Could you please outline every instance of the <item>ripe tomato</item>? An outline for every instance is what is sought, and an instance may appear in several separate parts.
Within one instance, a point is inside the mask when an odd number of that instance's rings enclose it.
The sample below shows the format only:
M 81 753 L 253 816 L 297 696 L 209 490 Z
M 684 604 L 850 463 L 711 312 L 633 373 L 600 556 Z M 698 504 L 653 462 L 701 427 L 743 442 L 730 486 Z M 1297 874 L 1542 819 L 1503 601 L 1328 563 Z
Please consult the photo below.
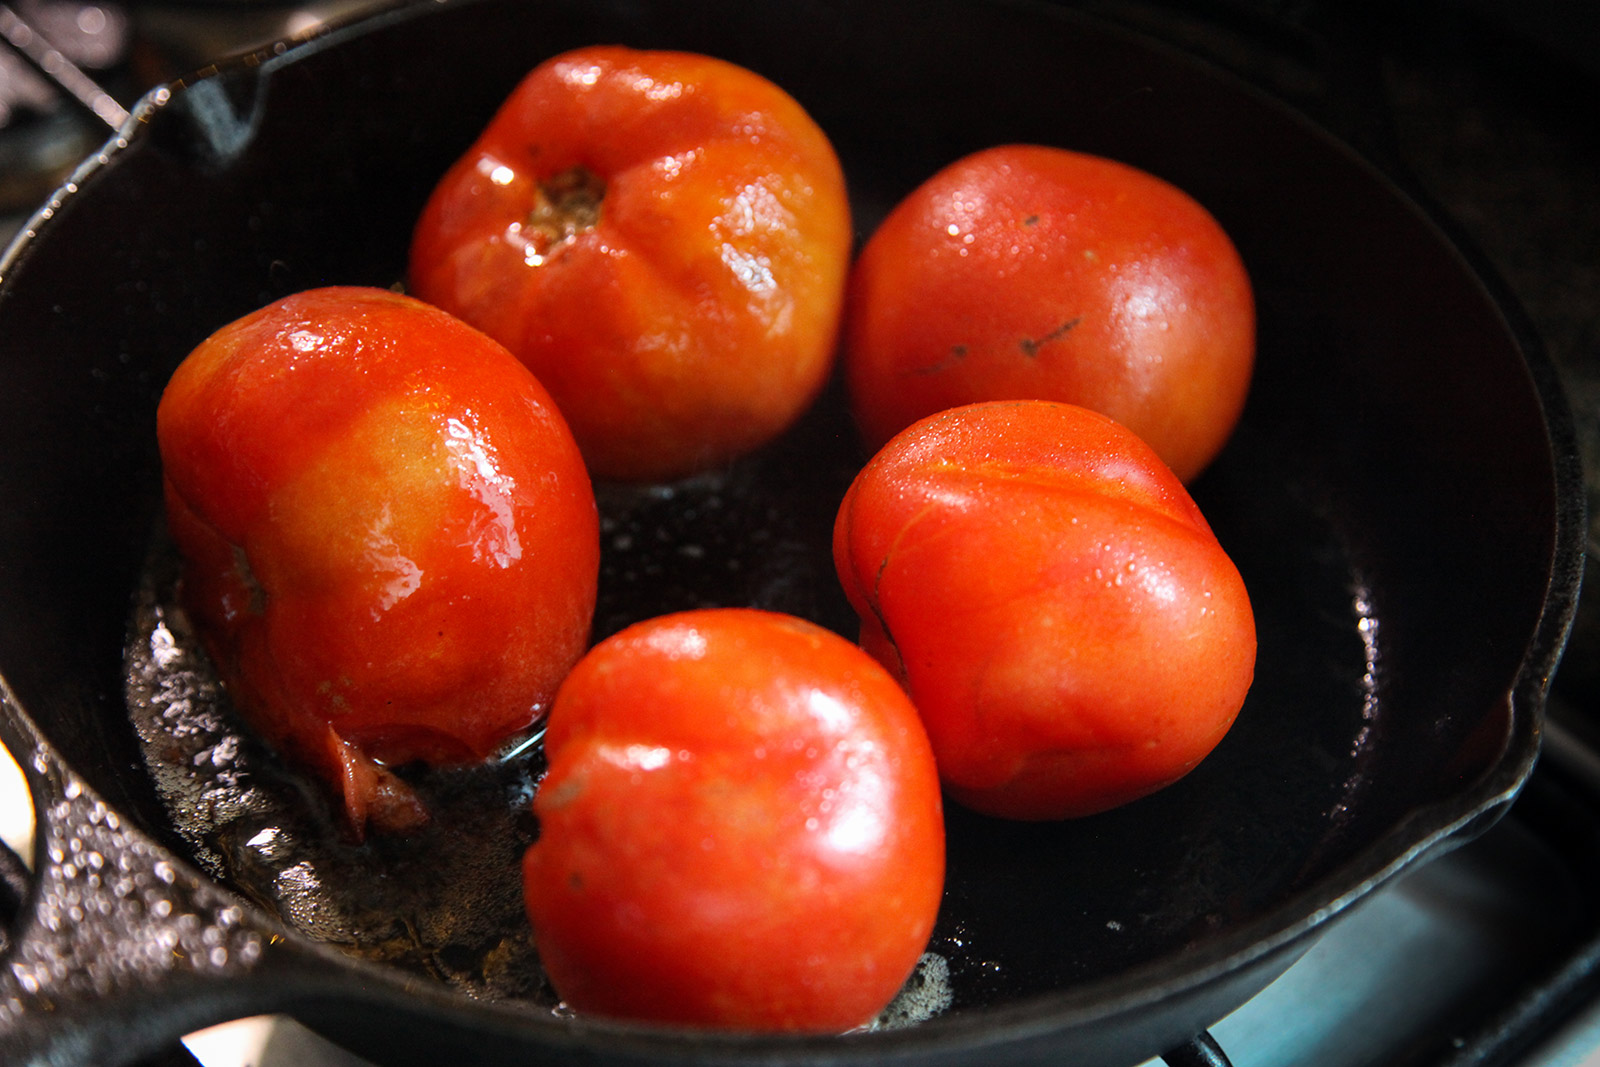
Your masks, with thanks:
M 926 724 L 950 796 L 982 812 L 1027 820 L 1089 815 L 1153 792 L 1186 774 L 1217 744 L 1235 719 L 1253 678 L 1256 642 L 1252 611 L 1240 576 L 1183 486 L 1142 441 L 1114 421 L 1082 408 L 1039 400 L 968 405 L 925 419 L 898 435 L 861 471 L 842 503 L 835 529 L 835 559 L 847 594 L 862 619 L 862 644 L 903 680 Z
M 772 439 L 809 405 L 830 372 L 853 234 L 841 169 L 828 139 L 796 101 L 764 78 L 724 61 L 690 54 L 595 46 L 559 56 L 534 69 L 433 193 L 416 227 L 410 261 L 410 290 L 486 331 L 523 359 L 557 399 L 597 478 L 646 481 L 671 479 L 719 465 Z
M 183 556 L 184 600 L 239 710 L 266 738 L 328 780 L 342 797 L 350 828 L 406 829 L 426 818 L 413 793 L 385 766 L 419 760 L 437 764 L 481 759 L 541 716 L 561 679 L 585 648 L 596 592 L 599 547 L 596 505 L 577 448 L 546 392 L 504 348 L 433 307 L 381 289 L 331 288 L 295 295 L 224 326 L 190 353 L 166 386 L 157 414 L 170 531 Z
M 558 993 L 577 1010 L 641 1020 L 764 1031 L 841 1031 L 867 1022 L 894 998 L 926 946 L 943 892 L 944 836 L 937 774 L 922 726 L 904 692 L 867 654 L 829 631 L 787 615 L 732 608 L 692 611 L 641 622 L 598 644 L 576 667 L 557 695 L 545 741 L 550 767 L 534 801 L 541 833 L 523 863 L 527 908 L 543 963 Z
M 1141 435 L 1183 480 L 1190 481 L 1213 459 L 1233 430 L 1245 401 L 1254 361 L 1255 323 L 1252 289 L 1238 252 L 1216 221 L 1186 193 L 1145 172 L 1114 161 L 1055 148 L 1011 145 L 980 151 L 942 170 L 898 204 L 866 244 L 852 275 L 845 331 L 845 368 L 854 411 L 868 444 L 875 448 L 916 419 L 950 407 L 985 400 L 1036 398 L 1079 404 L 1110 416 Z

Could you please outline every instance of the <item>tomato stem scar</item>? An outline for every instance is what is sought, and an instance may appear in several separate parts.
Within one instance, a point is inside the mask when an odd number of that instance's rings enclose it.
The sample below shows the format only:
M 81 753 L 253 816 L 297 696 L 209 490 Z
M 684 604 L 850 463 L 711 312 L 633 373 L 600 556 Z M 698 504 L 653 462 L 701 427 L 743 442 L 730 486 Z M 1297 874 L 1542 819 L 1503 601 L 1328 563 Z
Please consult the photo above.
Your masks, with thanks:
M 593 229 L 598 225 L 606 189 L 603 180 L 580 164 L 537 184 L 537 197 L 524 225 L 524 232 L 529 235 L 538 253 L 543 255 L 552 247 Z

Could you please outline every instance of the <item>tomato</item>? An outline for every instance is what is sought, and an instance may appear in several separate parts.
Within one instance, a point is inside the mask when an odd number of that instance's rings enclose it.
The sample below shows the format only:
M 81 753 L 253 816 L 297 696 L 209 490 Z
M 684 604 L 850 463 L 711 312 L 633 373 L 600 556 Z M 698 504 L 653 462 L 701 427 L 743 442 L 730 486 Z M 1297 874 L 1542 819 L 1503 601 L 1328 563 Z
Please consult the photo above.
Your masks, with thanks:
M 950 797 L 980 812 L 1023 819 L 1050 819 L 1092 814 L 1146 795 L 1182 777 L 1213 749 L 1235 720 L 1253 679 L 1256 642 L 1252 611 L 1243 580 L 1184 487 L 1143 441 L 1111 419 L 1078 407 L 1040 400 L 973 404 L 928 417 L 898 435 L 864 467 L 844 498 L 835 526 L 835 558 L 846 593 L 862 619 L 862 644 L 903 680 L 926 725 Z
M 942 895 L 944 846 L 941 798 L 931 751 L 915 710 L 892 677 L 851 642 L 798 618 L 750 609 L 695 610 L 640 622 L 595 646 L 563 684 L 552 710 L 545 742 L 550 768 L 534 799 L 540 832 L 524 863 L 525 897 L 538 951 L 555 989 L 575 1010 L 631 1019 L 757 1031 L 841 1031 L 865 1023 L 885 1007 L 909 976 L 928 941 Z
M 1209 464 L 1230 436 L 1246 399 L 1254 361 L 1255 319 L 1252 290 L 1244 265 L 1229 237 L 1203 207 L 1177 187 L 1120 162 L 1050 147 L 1009 145 L 978 152 L 941 170 L 897 205 L 865 245 L 851 277 L 844 346 L 845 368 L 853 409 L 864 436 L 873 449 L 918 418 L 974 401 L 1033 398 L 1078 404 L 1111 416 L 1144 438 L 1187 483 Z
M 560 681 L 586 647 L 598 575 L 598 514 L 580 454 L 552 401 L 528 371 L 499 345 L 444 313 L 409 297 L 377 289 L 329 288 L 295 295 L 228 324 L 198 346 L 181 364 L 162 395 L 157 420 L 169 529 L 183 557 L 183 600 L 241 714 L 267 739 L 329 781 L 340 797 L 351 831 L 413 828 L 427 817 L 413 792 L 390 768 L 416 760 L 436 765 L 480 760 L 542 716 Z
M 474 145 L 442 178 L 416 225 L 410 260 L 409 291 L 465 319 L 504 343 L 534 371 L 560 404 L 597 478 L 637 481 L 667 480 L 710 469 L 771 440 L 809 406 L 831 370 L 853 235 L 842 170 L 827 137 L 796 101 L 766 79 L 726 61 L 690 54 L 595 46 L 561 55 L 537 66 L 507 100 Z

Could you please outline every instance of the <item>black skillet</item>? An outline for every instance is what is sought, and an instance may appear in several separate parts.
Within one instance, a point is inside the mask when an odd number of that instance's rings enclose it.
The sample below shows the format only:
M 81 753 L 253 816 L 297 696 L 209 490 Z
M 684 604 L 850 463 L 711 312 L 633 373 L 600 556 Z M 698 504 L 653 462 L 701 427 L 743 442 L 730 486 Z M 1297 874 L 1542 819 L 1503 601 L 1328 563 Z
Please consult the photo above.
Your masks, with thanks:
M 41 823 L 33 876 L 0 970 L 0 1061 L 114 1065 L 214 1021 L 283 1010 L 380 1063 L 495 1062 L 855 1064 L 1134 1063 L 1187 1042 L 1270 981 L 1333 919 L 1404 869 L 1480 833 L 1507 808 L 1535 762 L 1544 694 L 1577 599 L 1583 501 L 1571 432 L 1554 375 L 1497 289 L 1414 198 L 1299 116 L 1185 55 L 1061 8 L 997 2 L 648 3 L 637 0 L 448 0 L 394 10 L 158 91 L 31 224 L 0 266 L 0 732 L 27 771 Z M 1243 425 L 1194 492 L 1250 585 L 1261 635 L 1257 680 L 1236 727 L 1208 762 L 1167 792 L 1096 818 L 1058 825 L 1009 825 L 951 809 L 949 885 L 920 999 L 871 1032 L 807 1039 L 694 1034 L 571 1016 L 528 974 L 524 997 L 488 982 L 496 949 L 515 954 L 520 932 L 489 948 L 356 959 L 310 914 L 269 891 L 284 875 L 249 870 L 217 792 L 174 790 L 171 774 L 202 764 L 272 788 L 294 812 L 247 811 L 254 843 L 317 807 L 213 707 L 203 674 L 157 672 L 165 592 L 152 412 L 166 375 L 197 340 L 226 321 L 290 291 L 330 283 L 392 284 L 400 280 L 410 224 L 431 185 L 521 74 L 542 56 L 596 40 L 707 51 L 753 67 L 793 91 L 835 139 L 850 180 L 862 235 L 912 185 L 961 153 L 1008 140 L 1059 144 L 1131 161 L 1187 188 L 1233 233 L 1258 286 L 1261 360 Z M 652 493 L 603 492 L 609 522 L 599 632 L 672 607 L 737 602 L 796 612 L 851 632 L 824 548 L 837 494 L 860 458 L 833 394 L 789 438 L 717 477 Z M 360 867 L 398 909 L 439 907 L 450 883 L 402 841 L 306 868 L 315 879 Z M 485 848 L 512 857 L 533 829 L 513 812 Z M 491 772 L 536 776 L 536 755 Z M 171 714 L 193 697 L 203 722 Z

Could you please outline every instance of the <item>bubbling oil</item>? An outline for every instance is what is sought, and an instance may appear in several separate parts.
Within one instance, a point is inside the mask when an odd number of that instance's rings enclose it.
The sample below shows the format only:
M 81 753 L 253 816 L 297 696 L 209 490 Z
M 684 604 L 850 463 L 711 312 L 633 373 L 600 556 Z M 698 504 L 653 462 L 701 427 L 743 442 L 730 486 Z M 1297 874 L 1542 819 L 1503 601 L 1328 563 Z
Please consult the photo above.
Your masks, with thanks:
M 426 974 L 470 995 L 494 999 L 514 998 L 549 1007 L 556 1003 L 527 936 L 518 864 L 537 833 L 529 806 L 543 768 L 538 746 L 523 746 L 519 755 L 474 766 L 427 771 L 400 768 L 434 815 L 428 827 L 406 837 L 374 835 L 357 845 L 343 837 L 325 787 L 279 759 L 235 713 L 178 601 L 179 565 L 173 549 L 163 543 L 154 551 L 135 605 L 125 659 L 128 705 L 152 781 L 190 855 L 207 872 L 251 898 L 292 929 L 365 958 Z
M 539 965 L 523 906 L 520 861 L 538 831 L 530 806 L 545 768 L 537 735 L 510 739 L 497 758 L 469 768 L 395 768 L 415 788 L 433 815 L 428 826 L 406 837 L 374 834 L 358 845 L 344 839 L 325 787 L 280 759 L 238 718 L 179 602 L 180 560 L 164 532 L 156 531 L 130 621 L 124 659 L 127 705 L 151 780 L 191 858 L 208 873 L 259 904 L 291 929 L 359 957 L 423 974 L 471 997 L 524 1004 L 532 1011 L 569 1015 Z M 818 448 L 803 435 L 744 463 L 676 486 L 597 486 L 602 531 L 600 591 L 593 630 L 596 639 L 654 615 L 700 607 L 747 606 L 796 614 L 853 637 L 855 622 L 833 575 L 830 544 L 832 516 L 853 467 L 817 461 Z M 873 1028 L 912 1025 L 950 1007 L 949 966 L 933 951 L 923 957 L 901 995 L 872 1023 Z M 835 427 L 825 443 L 841 443 Z

